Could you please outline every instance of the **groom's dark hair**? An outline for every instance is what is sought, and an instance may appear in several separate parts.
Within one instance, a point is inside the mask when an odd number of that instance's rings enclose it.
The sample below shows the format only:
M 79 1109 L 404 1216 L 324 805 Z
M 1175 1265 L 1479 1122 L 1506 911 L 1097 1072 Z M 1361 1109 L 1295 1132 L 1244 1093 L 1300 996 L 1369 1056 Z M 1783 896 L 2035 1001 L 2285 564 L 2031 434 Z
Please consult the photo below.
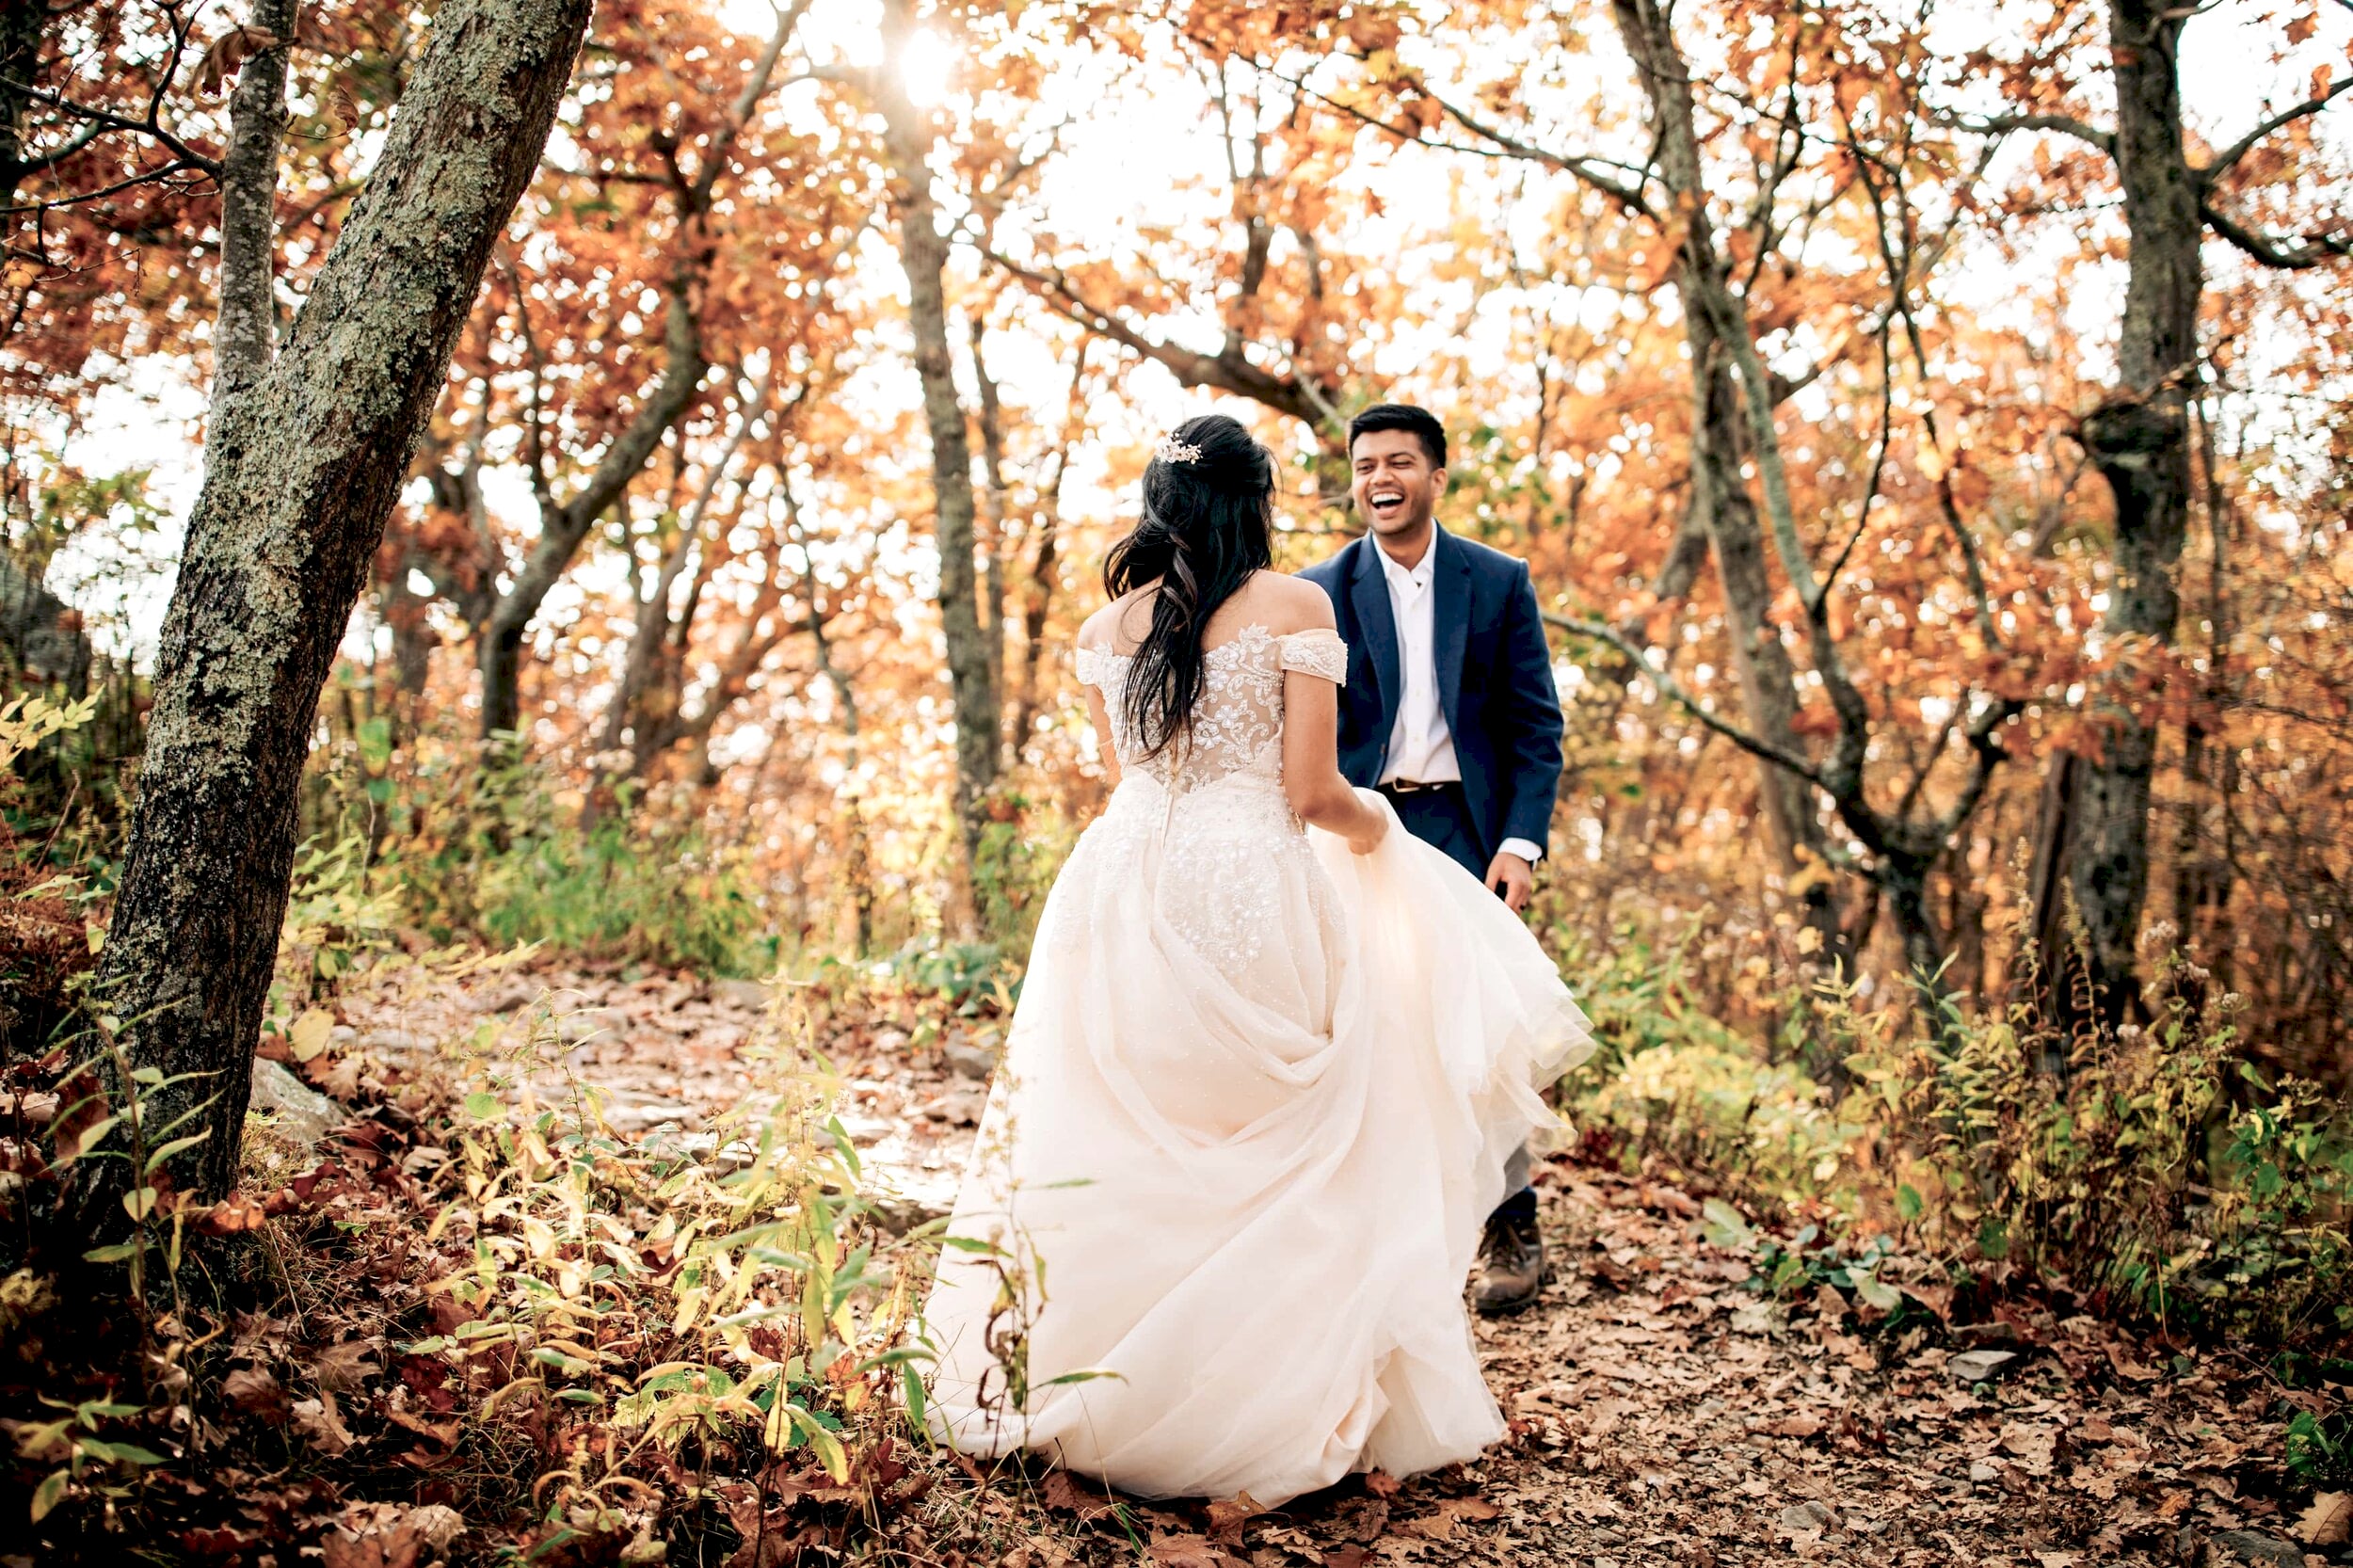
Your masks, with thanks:
M 1437 419 L 1425 409 L 1414 405 L 1385 403 L 1369 407 L 1359 412 L 1351 422 L 1348 434 L 1351 448 L 1358 437 L 1367 433 L 1390 430 L 1408 431 L 1417 436 L 1431 463 L 1436 468 L 1446 467 L 1448 445 L 1445 430 Z

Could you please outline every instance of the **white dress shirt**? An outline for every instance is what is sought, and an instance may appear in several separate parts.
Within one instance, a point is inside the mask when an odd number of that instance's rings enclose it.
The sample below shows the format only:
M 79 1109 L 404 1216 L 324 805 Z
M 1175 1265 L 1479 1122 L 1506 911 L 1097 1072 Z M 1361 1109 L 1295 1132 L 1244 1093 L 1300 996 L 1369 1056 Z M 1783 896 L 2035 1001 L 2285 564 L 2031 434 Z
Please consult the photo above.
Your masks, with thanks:
M 1418 562 L 1411 568 L 1401 566 L 1375 541 L 1372 545 L 1384 573 L 1399 645 L 1402 690 L 1387 746 L 1381 782 L 1441 783 L 1460 781 L 1461 772 L 1440 695 L 1435 660 L 1434 602 L 1435 529 Z M 1533 864 L 1542 855 L 1538 846 L 1525 839 L 1505 839 L 1497 848 Z

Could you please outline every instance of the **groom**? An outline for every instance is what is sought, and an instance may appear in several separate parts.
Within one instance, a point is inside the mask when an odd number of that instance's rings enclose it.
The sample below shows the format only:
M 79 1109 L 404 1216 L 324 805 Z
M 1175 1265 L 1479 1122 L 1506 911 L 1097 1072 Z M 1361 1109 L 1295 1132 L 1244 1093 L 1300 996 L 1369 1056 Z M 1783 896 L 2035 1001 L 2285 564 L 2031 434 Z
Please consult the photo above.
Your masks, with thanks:
M 1436 418 L 1416 406 L 1385 403 L 1367 408 L 1351 422 L 1352 498 L 1370 532 L 1301 575 L 1325 589 L 1351 650 L 1339 717 L 1339 764 L 1350 783 L 1381 790 L 1409 832 L 1445 852 L 1497 893 L 1516 914 L 1529 900 L 1534 864 L 1544 854 L 1561 761 L 1562 718 L 1538 605 L 1526 563 L 1439 529 L 1433 512 L 1446 486 L 1447 437 Z M 1487 1316 L 1516 1312 L 1538 1299 L 1545 1263 L 1525 1148 L 1507 1167 L 1508 1195 L 1486 1227 L 1477 1306 Z

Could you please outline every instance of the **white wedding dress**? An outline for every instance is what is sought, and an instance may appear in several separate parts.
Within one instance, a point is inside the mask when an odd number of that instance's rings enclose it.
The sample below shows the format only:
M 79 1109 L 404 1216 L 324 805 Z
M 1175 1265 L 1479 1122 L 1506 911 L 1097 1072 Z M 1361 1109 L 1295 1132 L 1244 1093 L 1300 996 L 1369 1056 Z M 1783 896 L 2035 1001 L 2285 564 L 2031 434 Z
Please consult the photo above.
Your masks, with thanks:
M 1374 1466 L 1401 1476 L 1477 1455 L 1504 1427 L 1483 1383 L 1463 1300 L 1467 1272 L 1512 1151 L 1555 1119 L 1535 1090 L 1592 1050 L 1584 1018 L 1533 938 L 1491 891 L 1395 823 L 1370 856 L 1303 824 L 1289 808 L 1281 780 L 1284 671 L 1343 681 L 1347 647 L 1328 630 L 1280 636 L 1255 626 L 1211 650 L 1190 746 L 1141 762 L 1120 712 L 1128 656 L 1080 648 L 1078 678 L 1102 689 L 1124 778 L 1061 872 L 1043 914 L 1020 1000 L 924 1317 L 936 1360 L 928 1418 L 936 1434 L 972 1454 L 1037 1447 L 1075 1472 L 1144 1496 L 1249 1495 L 1267 1507 Z

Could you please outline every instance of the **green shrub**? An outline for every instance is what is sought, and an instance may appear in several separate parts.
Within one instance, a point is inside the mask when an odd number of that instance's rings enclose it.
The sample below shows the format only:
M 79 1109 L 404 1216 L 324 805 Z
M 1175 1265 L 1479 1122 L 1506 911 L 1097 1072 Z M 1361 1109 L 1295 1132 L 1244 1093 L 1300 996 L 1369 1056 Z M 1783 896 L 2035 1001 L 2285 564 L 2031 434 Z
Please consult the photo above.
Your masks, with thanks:
M 1049 890 L 1077 837 L 1077 828 L 1055 810 L 1016 791 L 1005 788 L 988 799 L 976 849 L 972 890 L 975 918 L 984 942 L 1019 963 L 1027 954 Z
M 623 786 L 614 806 L 589 821 L 577 804 L 557 798 L 539 768 L 428 737 L 416 738 L 391 771 L 389 749 L 376 745 L 369 720 L 344 755 L 322 761 L 314 819 L 346 836 L 337 841 L 374 846 L 364 856 L 366 896 L 388 898 L 399 920 L 439 944 L 471 937 L 498 947 L 535 942 L 580 954 L 728 975 L 766 974 L 778 954 L 745 853 L 713 848 L 694 823 L 643 809 L 633 786 Z
M 1631 943 L 1597 961 L 1568 942 L 1561 951 L 1603 1048 L 1573 1083 L 1572 1118 L 1617 1133 L 1627 1158 L 1664 1161 L 1769 1215 L 1817 1215 L 1838 1234 L 1820 1246 L 1790 1241 L 1775 1256 L 1788 1278 L 1843 1276 L 1892 1240 L 1961 1273 L 1995 1267 L 2076 1291 L 2092 1308 L 2203 1334 L 2238 1336 L 2275 1346 L 2343 1344 L 2353 1331 L 2353 1115 L 2308 1081 L 2270 1083 L 2247 1062 L 2233 997 L 2208 999 L 2202 976 L 2177 961 L 2154 1021 L 2056 1039 L 2025 1005 L 1979 1018 L 1947 1008 L 1931 1016 L 1905 1000 L 1868 1009 L 1853 990 L 1832 987 L 1772 1008 L 1843 1060 L 1850 1086 L 1837 1097 L 1797 1065 L 1793 1043 L 1758 1041 L 1723 1026 L 1691 1003 L 1679 949 L 1655 957 Z
M 1844 1169 L 1844 1152 L 1859 1131 L 1833 1108 L 1830 1095 L 1797 1066 L 1712 1016 L 1697 1001 L 1689 984 L 1689 941 L 1657 952 L 1625 932 L 1606 954 L 1594 952 L 1576 936 L 1555 932 L 1557 956 L 1593 1026 L 1598 1050 L 1567 1082 L 1573 1121 L 1616 1133 L 1634 1156 L 1653 1156 L 1708 1185 L 1723 1185 L 1778 1210 L 1818 1199 Z

